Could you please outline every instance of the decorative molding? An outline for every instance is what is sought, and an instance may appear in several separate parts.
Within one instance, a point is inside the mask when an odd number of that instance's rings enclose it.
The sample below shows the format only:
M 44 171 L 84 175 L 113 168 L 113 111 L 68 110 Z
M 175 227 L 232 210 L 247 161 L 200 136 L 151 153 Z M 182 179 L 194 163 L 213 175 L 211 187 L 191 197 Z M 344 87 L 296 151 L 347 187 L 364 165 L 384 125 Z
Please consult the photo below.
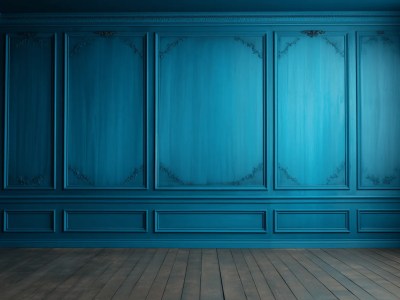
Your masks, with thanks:
M 148 210 L 68 210 L 64 210 L 64 232 L 97 232 L 101 233 L 114 232 L 127 233 L 125 232 L 136 233 L 143 233 L 148 231 Z M 73 221 L 73 216 L 78 216 L 77 220 Z M 89 222 L 83 221 L 83 219 L 89 219 Z
M 338 43 L 333 42 L 327 37 L 323 37 L 323 38 L 328 44 L 334 48 L 336 53 L 340 55 L 341 57 L 345 57 L 345 50 L 340 49 L 338 45 L 336 44 Z
M 162 232 L 165 233 L 267 233 L 267 211 L 227 210 L 154 210 L 154 229 L 156 233 Z M 175 227 L 169 225 L 163 226 L 162 217 L 164 216 L 174 219 Z M 246 220 L 242 221 L 237 216 L 245 215 L 247 216 Z M 226 226 L 221 225 L 225 222 L 232 225 Z M 192 221 L 188 225 L 188 220 Z
M 135 43 L 127 38 L 124 38 L 120 37 L 120 40 L 126 45 L 132 49 L 134 53 L 135 54 L 139 55 L 140 58 L 143 58 L 143 54 L 141 50 L 137 47 Z
M 311 38 L 316 37 L 320 35 L 322 35 L 326 33 L 325 31 L 319 30 L 303 30 L 305 31 L 301 31 L 301 33 L 306 35 Z
M 263 59 L 263 53 L 257 49 L 255 45 L 253 43 L 246 41 L 241 37 L 235 35 L 234 40 L 242 44 L 246 47 L 250 49 L 251 50 L 253 54 L 255 54 L 258 58 Z
M 29 178 L 25 176 L 18 176 L 17 178 L 17 182 L 19 185 L 26 186 L 40 186 L 43 184 L 44 176 L 42 175 L 37 175 L 30 178 Z
M 258 165 L 253 168 L 251 172 L 245 175 L 238 180 L 225 182 L 217 183 L 225 186 L 240 186 L 246 181 L 253 179 L 257 174 L 258 173 L 263 172 L 264 168 L 264 163 L 259 163 Z M 160 172 L 166 174 L 168 178 L 169 178 L 178 185 L 183 186 L 195 186 L 195 184 L 188 182 L 185 181 L 178 176 L 171 170 L 163 164 L 159 162 L 159 168 Z
M 15 48 L 19 48 L 27 46 L 33 47 L 37 47 L 41 48 L 49 45 L 50 42 L 49 39 L 40 38 L 36 32 L 18 32 L 20 33 L 15 33 L 15 37 L 19 38 L 19 40 L 15 42 Z
M 81 172 L 76 168 L 69 165 L 68 167 L 68 171 L 70 171 L 79 181 L 83 182 L 87 185 L 93 186 L 95 185 L 93 181 L 89 179 L 89 177 Z
M 142 166 L 135 168 L 134 169 L 131 174 L 127 177 L 126 178 L 123 183 L 124 184 L 129 184 L 130 182 L 134 182 L 141 171 L 142 172 L 144 169 L 144 167 Z
M 116 35 L 116 32 L 112 31 L 95 31 L 94 33 L 101 37 L 106 38 L 110 38 Z
M 307 24 L 314 25 L 318 24 L 323 25 L 330 24 L 345 25 L 382 24 L 399 25 L 400 21 L 398 17 L 398 12 L 322 12 L 306 12 L 281 12 L 263 12 L 261 13 L 207 13 L 206 17 L 203 13 L 160 13 L 156 14 L 152 13 L 79 13 L 67 13 L 49 14 L 43 13 L 29 14 L 28 18 L 26 14 L 3 14 L 0 19 L 0 24 L 4 25 L 39 24 L 47 25 L 51 24 L 58 25 L 70 25 L 80 27 L 84 25 L 97 25 L 102 27 L 110 23 L 115 26 L 118 25 L 143 26 L 143 24 L 148 24 L 156 26 L 164 23 L 184 26 L 196 24 L 207 26 L 211 24 L 236 25 L 234 24 L 275 25 L 290 25 Z
M 345 162 L 342 162 L 336 169 L 328 178 L 327 176 L 326 183 L 328 185 L 330 185 L 332 182 L 333 181 L 339 178 L 339 174 L 344 173 L 346 169 L 346 165 Z
M 358 231 L 360 233 L 400 233 L 400 210 L 388 210 L 384 209 L 366 210 L 362 209 L 357 211 Z
M 278 58 L 279 58 L 287 53 L 290 47 L 294 46 L 299 40 L 300 42 L 300 38 L 299 37 L 290 42 L 287 42 L 284 49 L 278 52 Z
M 80 53 L 81 50 L 90 45 L 93 41 L 92 39 L 88 39 L 88 40 L 81 41 L 75 44 L 72 48 L 69 53 L 70 53 L 70 57 L 71 57 Z
M 277 233 L 350 233 L 350 228 L 349 222 L 350 216 L 350 210 L 274 210 L 274 232 Z M 332 226 L 332 222 L 327 222 L 326 217 L 328 215 L 339 217 L 337 221 L 342 226 Z M 314 221 L 318 218 L 320 222 L 320 226 L 314 226 L 311 221 L 312 217 Z M 307 222 L 305 223 L 300 220 L 300 222 L 296 224 L 301 216 L 303 217 L 303 221 L 307 218 Z M 284 217 L 287 217 L 287 221 L 286 225 L 282 223 Z
M 168 43 L 165 49 L 166 50 L 160 50 L 159 53 L 159 58 L 162 59 L 163 59 L 166 54 L 174 48 L 176 47 L 183 42 L 186 38 L 184 37 L 179 37 L 174 41 L 170 43 Z
M 51 232 L 55 232 L 56 230 L 55 226 L 56 222 L 56 217 L 55 210 L 4 210 L 3 214 L 4 232 L 32 233 Z M 13 228 L 10 224 L 10 218 L 14 215 L 15 220 L 14 221 L 18 222 L 18 218 L 20 218 L 22 226 L 18 226 Z M 44 217 L 42 221 L 49 222 L 48 227 L 38 227 L 38 220 L 34 218 Z M 29 218 L 30 215 L 32 219 Z
M 278 165 L 277 167 L 280 172 L 287 180 L 292 182 L 296 185 L 300 185 L 300 183 L 297 178 L 296 178 L 290 174 L 287 167 L 285 167 L 278 163 Z

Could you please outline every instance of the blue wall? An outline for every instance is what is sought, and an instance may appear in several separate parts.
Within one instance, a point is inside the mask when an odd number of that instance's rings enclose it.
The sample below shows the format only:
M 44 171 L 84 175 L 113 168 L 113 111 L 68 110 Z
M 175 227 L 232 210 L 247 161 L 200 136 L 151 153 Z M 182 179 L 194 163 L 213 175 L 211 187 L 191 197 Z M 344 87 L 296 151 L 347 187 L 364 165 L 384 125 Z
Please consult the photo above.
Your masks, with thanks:
M 342 15 L 270 15 L 150 16 L 133 15 L 86 16 L 60 15 L 4 16 L 0 18 L 1 91 L 2 97 L 0 130 L 2 162 L 0 201 L 1 225 L 0 246 L 233 247 L 400 247 L 400 43 L 399 18 L 394 14 L 348 14 Z

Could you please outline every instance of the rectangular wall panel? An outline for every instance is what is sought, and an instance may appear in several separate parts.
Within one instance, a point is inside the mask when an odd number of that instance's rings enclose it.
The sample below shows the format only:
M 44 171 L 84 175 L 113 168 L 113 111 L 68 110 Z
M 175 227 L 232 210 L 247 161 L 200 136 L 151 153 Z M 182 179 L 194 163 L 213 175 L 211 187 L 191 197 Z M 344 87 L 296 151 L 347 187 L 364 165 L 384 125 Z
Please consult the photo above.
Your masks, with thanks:
M 264 113 L 264 91 L 265 79 L 264 74 L 265 56 L 264 37 L 244 35 L 232 36 L 199 35 L 185 36 L 159 36 L 157 42 L 157 122 L 156 150 L 157 154 L 156 172 L 157 188 L 194 189 L 265 189 L 264 132 L 265 128 Z
M 348 189 L 347 139 L 348 133 L 347 116 L 347 36 L 343 33 L 335 33 L 316 30 L 299 32 L 277 33 L 275 37 L 275 82 L 276 86 L 275 105 L 275 186 L 278 189 Z
M 400 34 L 373 32 L 359 34 L 358 42 L 359 46 L 358 57 L 359 63 L 358 76 L 359 134 L 359 188 L 375 189 L 400 189 L 400 183 L 400 88 Z
M 167 232 L 171 233 L 175 232 L 188 233 L 194 233 L 201 232 L 205 233 L 210 232 L 220 233 L 223 232 L 242 233 L 246 232 L 251 233 L 265 233 L 267 229 L 266 226 L 266 211 L 181 211 L 167 211 L 157 210 L 155 213 L 155 232 Z
M 350 231 L 349 224 L 349 210 L 274 210 L 274 232 L 279 233 L 346 233 Z
M 5 209 L 3 219 L 4 217 L 4 232 L 55 232 L 55 210 L 6 210 Z
M 122 211 L 112 210 L 64 210 L 64 231 L 67 232 L 147 232 L 147 211 L 138 211 L 126 210 Z
M 20 189 L 45 188 L 54 188 L 54 132 L 55 117 L 54 113 L 55 105 L 55 36 L 51 34 L 31 33 L 17 33 L 6 35 L 6 45 L 5 124 L 4 184 L 6 188 Z
M 383 232 L 381 233 L 388 232 L 396 232 L 400 233 L 400 210 L 358 210 L 358 232 Z
M 66 81 L 65 130 L 65 188 L 94 189 L 131 189 L 144 188 L 146 184 L 146 153 L 145 130 L 146 92 L 146 38 L 142 35 L 138 36 L 126 33 L 102 32 L 67 34 L 66 38 L 65 57 Z

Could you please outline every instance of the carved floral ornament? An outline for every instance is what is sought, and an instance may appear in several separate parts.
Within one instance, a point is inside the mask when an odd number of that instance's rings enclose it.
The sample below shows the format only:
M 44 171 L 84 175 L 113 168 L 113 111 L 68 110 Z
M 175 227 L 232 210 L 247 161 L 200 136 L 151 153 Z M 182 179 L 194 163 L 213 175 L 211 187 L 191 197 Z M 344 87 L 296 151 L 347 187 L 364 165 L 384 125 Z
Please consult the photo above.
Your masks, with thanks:
M 248 41 L 245 38 L 237 36 L 233 36 L 232 39 L 237 42 L 238 42 L 247 48 L 249 48 L 252 52 L 255 55 L 259 58 L 263 59 L 263 51 L 258 49 L 257 48 L 255 44 Z M 173 49 L 183 43 L 189 37 L 180 37 L 167 44 L 165 48 L 164 49 L 159 51 L 159 58 L 162 59 Z
M 346 56 L 345 55 L 345 51 L 338 43 L 331 40 L 326 36 L 324 36 L 326 32 L 321 30 L 305 30 L 300 32 L 302 33 L 302 34 L 307 36 L 310 38 L 316 38 L 318 37 L 323 39 L 329 45 L 334 48 L 335 52 L 342 57 Z M 278 51 L 278 58 L 280 58 L 286 54 L 288 53 L 289 49 L 298 43 L 301 39 L 302 38 L 298 37 L 289 42 L 286 42 L 284 46 L 283 45 L 283 49 Z
M 118 33 L 113 31 L 97 31 L 92 33 L 102 38 L 109 39 L 111 39 L 118 38 L 120 42 L 121 42 L 133 50 L 133 53 L 143 58 L 143 54 L 141 50 L 139 49 L 142 47 L 137 47 L 136 43 L 133 41 L 131 37 L 127 36 L 118 36 Z M 72 57 L 79 54 L 84 48 L 89 46 L 93 43 L 95 39 L 92 37 L 88 36 L 81 40 L 76 42 L 75 44 L 71 46 L 70 55 L 70 57 Z

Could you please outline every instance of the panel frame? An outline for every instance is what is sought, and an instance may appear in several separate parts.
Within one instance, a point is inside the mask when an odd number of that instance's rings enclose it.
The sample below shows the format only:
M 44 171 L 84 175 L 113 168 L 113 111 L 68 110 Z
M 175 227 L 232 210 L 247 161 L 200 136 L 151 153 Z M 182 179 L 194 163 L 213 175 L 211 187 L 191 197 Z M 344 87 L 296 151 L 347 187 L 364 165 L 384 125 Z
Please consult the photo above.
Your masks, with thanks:
M 149 186 L 148 169 L 149 169 L 148 154 L 148 115 L 149 93 L 149 33 L 144 31 L 139 31 L 113 30 L 100 28 L 96 28 L 90 31 L 64 31 L 64 47 L 63 51 L 64 63 L 64 79 L 63 83 L 64 87 L 64 98 L 63 115 L 64 119 L 63 130 L 63 186 L 63 190 L 148 190 Z M 143 141 L 143 182 L 142 186 L 73 186 L 68 186 L 68 116 L 69 94 L 69 41 L 70 37 L 97 37 L 102 36 L 98 33 L 110 34 L 117 37 L 127 37 L 142 38 L 143 54 L 142 62 L 143 66 L 142 72 L 143 78 L 143 113 Z
M 50 38 L 52 46 L 52 81 L 51 85 L 52 91 L 52 116 L 51 114 L 52 122 L 51 124 L 53 133 L 51 142 L 52 146 L 52 174 L 51 178 L 52 184 L 49 186 L 12 186 L 8 184 L 9 144 L 9 105 L 10 99 L 9 95 L 10 85 L 10 42 L 12 37 L 20 33 L 25 33 L 23 32 L 13 32 L 15 31 L 5 33 L 5 61 L 4 70 L 5 74 L 4 79 L 5 83 L 4 88 L 4 146 L 3 162 L 4 166 L 3 175 L 3 188 L 6 190 L 57 190 L 57 148 L 56 144 L 57 122 L 57 95 L 58 91 L 57 86 L 58 76 L 57 59 L 58 61 L 57 33 L 53 32 L 50 33 L 46 32 L 28 32 L 35 34 L 35 36 Z
M 351 233 L 350 226 L 350 209 L 309 209 L 305 210 L 299 209 L 274 209 L 274 233 Z M 342 212 L 346 219 L 345 223 L 346 223 L 344 228 L 337 228 L 327 229 L 321 228 L 299 229 L 280 229 L 278 224 L 279 214 L 294 214 L 292 215 L 300 214 L 338 214 Z
M 148 210 L 130 210 L 100 209 L 63 209 L 63 232 L 66 233 L 146 233 L 149 231 L 149 227 Z M 99 228 L 97 229 L 73 229 L 69 228 L 69 215 L 75 213 L 98 214 L 117 213 L 122 214 L 141 213 L 144 218 L 143 229 L 122 229 L 124 228 L 116 229 Z
M 398 214 L 400 217 L 400 210 L 396 209 L 358 209 L 357 212 L 357 232 L 360 233 L 400 233 L 400 227 L 398 228 L 387 229 L 387 228 L 375 228 L 362 227 L 361 220 L 362 216 L 365 215 L 376 215 L 381 213 L 388 214 Z
M 268 234 L 267 218 L 268 212 L 267 210 L 216 210 L 207 209 L 195 210 L 183 209 L 179 210 L 161 209 L 155 209 L 154 212 L 154 232 L 157 233 L 245 233 Z M 238 228 L 218 229 L 219 228 L 201 229 L 190 228 L 184 229 L 164 229 L 160 228 L 160 215 L 169 213 L 182 214 L 182 215 L 189 214 L 249 214 L 262 215 L 262 220 L 263 224 L 262 229 L 242 229 Z
M 356 115 L 357 123 L 356 121 L 357 131 L 356 143 L 357 153 L 357 190 L 400 190 L 400 186 L 368 186 L 362 185 L 362 150 L 361 152 L 362 144 L 361 134 L 362 130 L 361 122 L 362 116 L 362 108 L 361 101 L 362 103 L 361 86 L 361 50 L 362 46 L 361 43 L 361 39 L 368 36 L 372 37 L 377 36 L 396 36 L 400 38 L 400 34 L 392 29 L 386 30 L 384 28 L 381 30 L 357 31 L 356 34 L 356 86 L 357 93 L 356 102 L 357 111 Z
M 268 130 L 267 109 L 268 105 L 267 92 L 268 77 L 267 68 L 268 60 L 267 45 L 269 33 L 267 30 L 245 31 L 216 31 L 212 30 L 206 31 L 203 29 L 194 32 L 178 31 L 157 31 L 157 28 L 154 34 L 155 38 L 154 65 L 154 89 L 155 93 L 154 120 L 154 171 L 154 189 L 160 191 L 268 191 L 268 160 L 267 146 L 268 136 L 267 138 Z M 160 40 L 162 37 L 177 38 L 187 37 L 191 38 L 206 37 L 219 37 L 223 38 L 228 37 L 256 37 L 262 39 L 262 72 L 263 76 L 262 81 L 262 98 L 263 112 L 262 110 L 263 126 L 262 130 L 263 146 L 262 152 L 263 162 L 263 183 L 259 186 L 223 186 L 219 185 L 211 186 L 195 186 L 197 185 L 186 186 L 182 185 L 178 186 L 159 186 L 159 179 L 158 138 L 158 119 L 159 113 L 158 104 L 160 100 L 160 89 L 159 89 L 161 77 L 159 70 L 160 66 L 159 54 L 160 52 Z
M 3 214 L 3 232 L 6 233 L 55 233 L 56 231 L 56 210 L 54 209 L 4 209 Z M 36 213 L 47 213 L 52 216 L 52 229 L 29 228 L 19 229 L 10 229 L 8 225 L 9 212 L 10 213 L 35 214 Z
M 273 30 L 273 37 L 274 42 L 273 49 L 273 57 L 274 61 L 273 72 L 273 84 L 274 88 L 273 103 L 273 152 L 273 189 L 277 191 L 281 191 L 328 190 L 337 190 L 350 191 L 350 144 L 349 140 L 350 136 L 350 118 L 349 114 L 350 108 L 350 89 L 349 84 L 350 74 L 349 57 L 352 53 L 349 53 L 349 31 L 332 30 L 323 26 L 310 26 L 307 28 L 315 28 L 318 30 L 305 30 L 301 31 L 289 30 Z M 343 37 L 344 45 L 344 86 L 345 140 L 345 151 L 344 155 L 345 161 L 345 167 L 344 171 L 345 175 L 345 185 L 301 185 L 297 186 L 281 185 L 278 184 L 278 105 L 278 55 L 279 51 L 278 46 L 278 38 L 282 36 L 285 37 L 303 37 L 309 34 L 306 32 L 311 32 L 315 31 L 317 35 L 321 34 L 328 37 L 330 36 Z

